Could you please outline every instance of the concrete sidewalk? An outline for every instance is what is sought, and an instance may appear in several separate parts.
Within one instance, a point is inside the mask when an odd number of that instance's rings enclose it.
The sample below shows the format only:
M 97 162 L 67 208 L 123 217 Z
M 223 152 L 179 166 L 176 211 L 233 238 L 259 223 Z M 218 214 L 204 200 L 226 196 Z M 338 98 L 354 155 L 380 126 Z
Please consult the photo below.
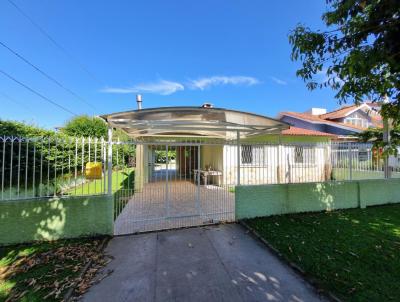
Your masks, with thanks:
M 311 287 L 299 276 L 270 253 L 267 248 L 253 238 L 240 226 L 235 224 L 185 229 L 112 238 L 105 252 L 115 257 L 104 270 L 113 270 L 113 273 L 91 288 L 84 297 L 83 301 L 233 301 L 320 301 L 321 299 Z

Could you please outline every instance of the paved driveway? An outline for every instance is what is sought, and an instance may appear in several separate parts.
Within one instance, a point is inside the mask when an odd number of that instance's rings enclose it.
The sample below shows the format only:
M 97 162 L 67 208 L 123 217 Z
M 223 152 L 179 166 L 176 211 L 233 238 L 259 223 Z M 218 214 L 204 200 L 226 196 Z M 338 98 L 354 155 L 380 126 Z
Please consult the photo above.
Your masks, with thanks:
M 186 229 L 112 238 L 105 252 L 115 257 L 104 270 L 113 270 L 113 273 L 91 288 L 84 297 L 84 301 L 228 301 L 320 301 L 320 297 L 316 293 L 304 280 L 283 264 L 260 243 L 249 235 L 240 225 L 234 224 Z
M 158 181 L 145 184 L 142 191 L 134 194 L 118 216 L 114 225 L 114 234 L 119 235 L 130 234 L 138 232 L 202 225 L 210 221 L 235 221 L 235 195 L 226 188 L 211 185 L 207 186 L 197 186 L 189 180 L 168 180 L 168 204 L 166 200 L 166 183 L 163 181 Z M 175 217 L 172 219 L 167 219 L 164 217 Z M 203 215 L 198 215 L 200 211 Z M 199 202 L 196 201 L 199 196 Z

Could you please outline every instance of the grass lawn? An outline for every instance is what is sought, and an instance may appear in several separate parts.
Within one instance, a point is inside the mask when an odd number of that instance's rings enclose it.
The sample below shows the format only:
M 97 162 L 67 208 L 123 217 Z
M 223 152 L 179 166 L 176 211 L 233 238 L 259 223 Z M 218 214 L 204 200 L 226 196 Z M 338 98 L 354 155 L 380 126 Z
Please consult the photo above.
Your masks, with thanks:
M 392 205 L 339 211 L 327 213 L 313 213 L 286 215 L 252 219 L 245 221 L 290 261 L 295 263 L 316 280 L 325 289 L 330 291 L 344 301 L 400 301 L 400 204 Z
M 76 195 L 82 195 L 99 194 L 107 190 L 108 182 L 107 174 L 104 181 L 104 177 L 98 180 L 93 180 L 89 182 L 82 184 L 68 190 L 66 193 L 73 196 Z M 112 187 L 113 193 L 121 189 L 133 189 L 134 183 L 134 168 L 126 168 L 126 169 L 115 171 L 113 171 L 112 178 Z
M 98 239 L 61 240 L 53 242 L 35 243 L 27 245 L 21 245 L 5 247 L 0 247 L 0 301 L 61 301 L 63 297 L 88 260 L 93 259 L 99 260 L 101 253 L 99 249 L 102 239 Z
M 352 179 L 355 180 L 376 179 L 384 179 L 384 172 L 382 171 L 371 171 L 353 170 L 352 173 Z M 333 171 L 333 175 L 332 175 L 335 180 L 349 180 L 350 174 L 349 168 L 334 168 Z M 400 178 L 400 173 L 398 172 L 393 172 L 392 174 L 392 178 Z

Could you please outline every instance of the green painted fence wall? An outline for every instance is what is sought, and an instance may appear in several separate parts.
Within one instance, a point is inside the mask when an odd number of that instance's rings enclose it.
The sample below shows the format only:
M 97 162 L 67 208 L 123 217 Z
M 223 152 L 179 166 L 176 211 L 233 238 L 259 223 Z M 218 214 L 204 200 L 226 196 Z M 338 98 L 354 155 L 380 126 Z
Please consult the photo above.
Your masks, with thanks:
M 360 200 L 363 206 L 368 206 L 400 202 L 400 179 L 380 179 L 378 180 L 365 180 L 359 182 L 360 188 Z
M 381 180 L 369 180 L 315 183 L 289 184 L 267 185 L 241 186 L 237 186 L 235 190 L 235 203 L 236 219 L 250 218 L 283 214 L 294 213 L 317 211 L 325 211 L 341 209 L 361 207 L 400 202 L 400 179 L 383 179 Z
M 39 240 L 54 240 L 62 238 L 73 238 L 85 236 L 104 235 L 111 235 L 113 232 L 113 198 L 107 195 L 101 195 L 97 196 L 90 196 L 40 199 L 0 201 L 0 245 L 14 244 Z

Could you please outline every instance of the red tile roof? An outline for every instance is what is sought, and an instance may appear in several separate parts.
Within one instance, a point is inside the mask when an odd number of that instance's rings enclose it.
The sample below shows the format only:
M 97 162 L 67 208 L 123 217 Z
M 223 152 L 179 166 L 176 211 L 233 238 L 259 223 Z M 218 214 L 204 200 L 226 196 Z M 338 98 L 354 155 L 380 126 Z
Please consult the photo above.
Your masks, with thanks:
M 326 121 L 320 118 L 319 117 L 319 116 L 306 113 L 290 112 L 283 112 L 279 113 L 282 115 L 286 115 L 299 118 L 302 119 L 314 121 L 319 122 L 326 122 Z
M 354 110 L 355 110 L 361 105 L 352 105 L 348 106 L 345 106 L 341 108 L 325 114 L 319 116 L 320 118 L 325 119 L 337 119 L 345 117 Z
M 332 137 L 336 137 L 335 135 L 328 133 L 318 131 L 314 130 L 305 129 L 296 127 L 290 126 L 290 128 L 282 131 L 282 135 L 292 135 L 297 136 L 295 135 L 302 136 L 319 136 Z
M 338 112 L 337 115 L 342 114 L 344 114 L 344 112 L 349 112 L 354 109 L 355 109 L 356 105 L 352 105 L 354 106 L 348 106 L 344 108 L 338 110 L 343 110 L 339 112 L 338 111 L 333 111 L 329 113 L 320 115 L 313 115 L 308 113 L 290 112 L 281 112 L 280 115 L 285 115 L 290 116 L 308 121 L 324 124 L 340 126 L 358 130 L 363 130 L 361 131 L 368 129 L 363 127 L 357 126 L 350 124 L 341 123 L 329 120 L 330 119 L 325 119 L 325 116 Z M 375 116 L 372 118 L 372 122 L 375 127 L 382 128 L 382 126 L 379 120 L 379 116 Z M 333 114 L 329 117 L 332 118 Z
M 285 115 L 294 117 L 309 121 L 311 121 L 323 124 L 327 124 L 346 127 L 349 128 L 360 130 L 365 130 L 368 128 L 364 128 L 349 124 L 340 123 L 328 120 L 323 119 L 316 115 L 312 115 L 307 113 L 287 112 L 283 112 L 279 115 Z

